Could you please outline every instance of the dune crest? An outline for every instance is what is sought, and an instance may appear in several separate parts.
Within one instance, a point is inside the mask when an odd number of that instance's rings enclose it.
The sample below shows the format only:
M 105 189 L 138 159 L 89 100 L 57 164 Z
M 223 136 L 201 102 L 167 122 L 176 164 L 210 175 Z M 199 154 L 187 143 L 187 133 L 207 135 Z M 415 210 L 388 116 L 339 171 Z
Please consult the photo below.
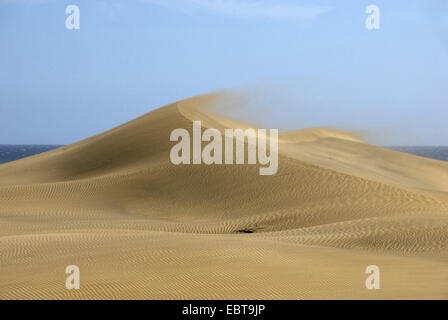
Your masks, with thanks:
M 364 141 L 359 138 L 353 134 L 342 131 L 337 130 L 328 128 L 310 128 L 284 133 L 281 137 L 283 142 L 290 143 L 298 143 L 311 142 L 316 141 L 322 139 L 328 139 L 332 138 L 335 139 L 339 139 L 357 142 L 363 143 Z
M 168 155 L 173 144 L 169 139 L 170 131 L 179 128 L 191 130 L 192 120 L 200 120 L 205 128 L 251 128 L 246 124 L 218 116 L 209 111 L 227 96 L 223 94 L 209 94 L 188 99 L 163 107 L 106 132 L 65 147 L 0 166 L 0 242 L 1 258 L 0 298 L 34 298 L 69 299 L 73 298 L 226 299 L 377 298 L 447 298 L 448 234 L 448 163 L 414 156 L 369 145 L 351 134 L 324 128 L 305 129 L 279 135 L 279 172 L 272 176 L 258 176 L 258 166 L 242 165 L 173 165 Z M 364 269 L 371 264 L 379 265 L 383 276 L 382 290 L 366 290 Z M 65 266 L 77 264 L 81 271 L 81 291 L 70 291 L 64 287 Z

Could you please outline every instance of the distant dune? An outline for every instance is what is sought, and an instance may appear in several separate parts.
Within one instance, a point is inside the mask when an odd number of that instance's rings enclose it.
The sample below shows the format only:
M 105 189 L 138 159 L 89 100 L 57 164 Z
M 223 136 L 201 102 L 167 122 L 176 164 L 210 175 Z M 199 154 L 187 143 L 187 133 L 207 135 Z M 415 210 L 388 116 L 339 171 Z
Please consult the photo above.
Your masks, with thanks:
M 174 143 L 169 140 L 171 131 L 177 128 L 192 129 L 192 120 L 200 120 L 205 128 L 247 128 L 251 126 L 216 116 L 210 111 L 225 95 L 211 94 L 192 98 L 163 107 L 125 124 L 80 142 L 28 158 L 0 165 L 0 298 L 7 299 L 309 299 L 448 299 L 448 163 L 410 155 L 370 145 L 349 133 L 323 128 L 315 128 L 280 134 L 278 174 L 270 176 L 260 176 L 255 165 L 172 165 L 169 154 Z M 81 290 L 65 289 L 65 267 L 76 264 L 81 270 Z M 381 271 L 381 290 L 367 290 L 365 286 L 367 265 L 377 265 Z

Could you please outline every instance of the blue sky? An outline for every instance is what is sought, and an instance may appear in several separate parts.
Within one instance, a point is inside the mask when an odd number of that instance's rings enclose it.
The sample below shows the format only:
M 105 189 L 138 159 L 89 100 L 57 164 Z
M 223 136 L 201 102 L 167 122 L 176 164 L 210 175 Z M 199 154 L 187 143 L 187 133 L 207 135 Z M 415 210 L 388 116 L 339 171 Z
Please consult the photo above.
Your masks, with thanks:
M 166 104 L 198 94 L 219 90 L 249 91 L 253 96 L 252 103 L 239 115 L 258 125 L 286 130 L 318 126 L 326 126 L 359 132 L 370 142 L 378 144 L 448 145 L 448 1 L 440 0 L 411 1 L 359 0 L 288 1 L 284 0 L 104 0 L 0 0 L 0 144 L 36 143 L 55 144 L 68 144 L 106 130 Z M 366 7 L 372 3 L 381 9 L 381 30 L 365 29 Z M 71 3 L 80 7 L 80 30 L 68 30 L 65 26 L 65 7 Z

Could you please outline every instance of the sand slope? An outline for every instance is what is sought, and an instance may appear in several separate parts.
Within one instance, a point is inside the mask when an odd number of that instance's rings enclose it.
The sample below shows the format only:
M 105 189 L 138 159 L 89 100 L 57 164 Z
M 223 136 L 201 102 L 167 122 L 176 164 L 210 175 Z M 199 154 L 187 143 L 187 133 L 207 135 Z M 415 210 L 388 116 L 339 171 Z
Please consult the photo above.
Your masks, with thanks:
M 191 129 L 193 120 L 201 120 L 203 125 L 221 130 L 228 127 L 251 127 L 210 113 L 207 107 L 218 104 L 226 96 L 215 94 L 191 98 L 159 109 L 104 133 L 74 144 L 39 155 L 0 166 L 0 299 L 140 298 L 144 299 L 273 298 L 299 299 L 306 298 L 425 298 L 447 299 L 448 293 L 448 163 L 413 156 L 368 145 L 350 134 L 322 128 L 309 129 L 279 135 L 279 172 L 272 176 L 259 176 L 259 165 L 173 165 L 168 158 L 173 142 L 168 141 L 171 131 L 177 128 Z M 81 268 L 81 289 L 69 291 L 65 287 L 65 266 L 76 264 Z M 373 263 L 381 268 L 381 290 L 365 289 L 365 267 Z M 255 231 L 249 235 L 237 231 L 242 229 Z

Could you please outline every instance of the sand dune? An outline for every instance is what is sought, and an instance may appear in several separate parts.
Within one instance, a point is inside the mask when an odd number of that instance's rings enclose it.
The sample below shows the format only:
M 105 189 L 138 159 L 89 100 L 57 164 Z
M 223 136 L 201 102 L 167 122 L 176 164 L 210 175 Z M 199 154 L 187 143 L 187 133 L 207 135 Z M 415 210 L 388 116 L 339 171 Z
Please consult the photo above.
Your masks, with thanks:
M 247 128 L 251 126 L 216 115 L 211 111 L 226 95 L 212 94 L 192 98 L 163 107 L 116 128 L 69 146 L 0 166 L 0 299 L 17 299 L 139 298 L 146 299 L 306 299 L 310 298 L 377 299 L 447 299 L 448 293 L 448 163 L 414 156 L 369 145 L 352 134 L 323 128 L 315 128 L 280 134 L 279 139 L 279 162 L 277 175 L 260 176 L 255 165 L 173 165 L 168 155 L 174 143 L 169 140 L 170 132 L 177 128 L 191 129 L 193 120 L 201 120 L 204 127 L 222 131 L 226 128 Z M 73 263 L 81 268 L 81 290 L 65 289 L 65 267 Z M 364 268 L 373 264 L 381 268 L 381 290 L 366 290 Z

